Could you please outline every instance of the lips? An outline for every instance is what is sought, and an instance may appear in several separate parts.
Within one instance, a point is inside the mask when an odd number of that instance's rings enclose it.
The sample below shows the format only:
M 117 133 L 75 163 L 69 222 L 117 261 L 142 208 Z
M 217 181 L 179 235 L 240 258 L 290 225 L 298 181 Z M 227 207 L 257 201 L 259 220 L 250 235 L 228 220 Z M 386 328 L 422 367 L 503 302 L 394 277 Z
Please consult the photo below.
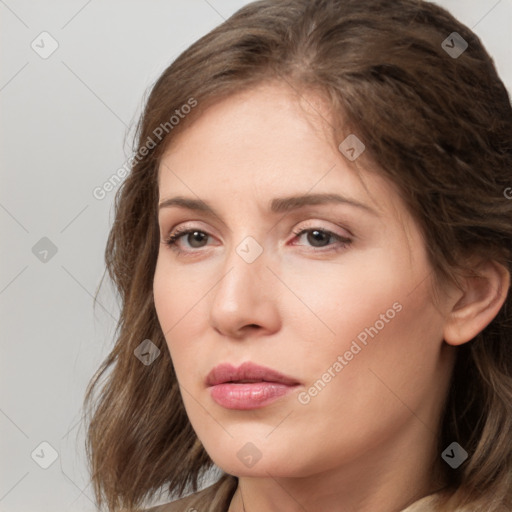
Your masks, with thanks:
M 294 379 L 269 368 L 263 367 L 247 361 L 237 368 L 229 364 L 222 364 L 212 369 L 205 380 L 212 399 L 223 408 L 238 410 L 249 410 L 264 407 L 287 395 L 297 388 L 300 383 Z
M 269 368 L 258 365 L 247 361 L 237 368 L 229 364 L 221 364 L 213 368 L 208 375 L 206 379 L 206 386 L 212 386 L 225 383 L 241 383 L 270 382 L 293 386 L 299 384 L 298 381 Z

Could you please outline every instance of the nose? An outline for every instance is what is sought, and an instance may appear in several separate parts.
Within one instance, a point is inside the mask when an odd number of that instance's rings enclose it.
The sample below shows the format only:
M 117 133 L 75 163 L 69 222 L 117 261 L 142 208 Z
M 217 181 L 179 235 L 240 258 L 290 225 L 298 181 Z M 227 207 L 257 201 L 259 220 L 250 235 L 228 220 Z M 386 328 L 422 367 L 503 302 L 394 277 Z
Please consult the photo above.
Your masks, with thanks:
M 226 258 L 222 273 L 217 284 L 212 291 L 213 297 L 210 308 L 210 323 L 217 332 L 229 337 L 240 339 L 256 332 L 258 336 L 274 332 L 279 329 L 280 322 L 278 298 L 279 290 L 279 281 L 268 267 L 269 261 L 264 250 L 253 262 L 245 258 L 233 247 Z

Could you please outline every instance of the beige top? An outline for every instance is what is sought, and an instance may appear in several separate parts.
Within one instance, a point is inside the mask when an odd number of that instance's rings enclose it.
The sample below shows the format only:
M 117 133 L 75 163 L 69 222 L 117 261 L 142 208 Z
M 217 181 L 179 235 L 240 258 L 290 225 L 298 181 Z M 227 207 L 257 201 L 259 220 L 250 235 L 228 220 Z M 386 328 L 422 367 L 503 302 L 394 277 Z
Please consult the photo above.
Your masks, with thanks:
M 236 490 L 238 482 L 235 476 L 224 474 L 219 481 L 203 490 L 185 497 L 176 501 L 157 506 L 146 510 L 146 512 L 227 512 L 232 498 Z M 423 498 L 404 509 L 402 512 L 436 512 L 435 504 L 438 498 L 437 493 Z

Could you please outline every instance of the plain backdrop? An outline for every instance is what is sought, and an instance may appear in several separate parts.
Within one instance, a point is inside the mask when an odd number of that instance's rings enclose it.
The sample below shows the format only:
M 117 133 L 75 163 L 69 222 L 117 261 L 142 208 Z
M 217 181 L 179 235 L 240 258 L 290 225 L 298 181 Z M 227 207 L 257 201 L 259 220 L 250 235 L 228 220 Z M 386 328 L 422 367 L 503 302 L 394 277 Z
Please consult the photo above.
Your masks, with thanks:
M 112 176 L 131 155 L 131 135 L 145 95 L 158 76 L 182 50 L 245 4 L 244 0 L 123 0 L 58 0 L 52 1 L 0 0 L 0 31 L 1 175 L 0 198 L 1 253 L 0 284 L 1 359 L 0 430 L 0 512 L 94 512 L 93 495 L 85 463 L 81 422 L 83 397 L 87 383 L 113 345 L 113 333 L 119 309 L 107 281 L 94 310 L 92 301 L 104 270 L 103 252 L 111 223 L 115 190 L 96 200 L 92 191 Z M 512 0 L 444 0 L 437 2 L 447 8 L 481 37 L 510 92 L 512 88 Z

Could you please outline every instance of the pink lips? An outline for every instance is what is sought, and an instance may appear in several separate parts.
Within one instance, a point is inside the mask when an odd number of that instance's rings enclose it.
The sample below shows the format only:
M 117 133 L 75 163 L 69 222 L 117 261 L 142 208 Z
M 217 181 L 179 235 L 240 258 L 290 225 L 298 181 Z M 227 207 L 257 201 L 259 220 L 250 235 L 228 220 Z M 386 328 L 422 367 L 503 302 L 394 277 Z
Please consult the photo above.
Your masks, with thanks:
M 222 364 L 215 367 L 211 370 L 206 379 L 206 384 L 209 388 L 212 399 L 220 405 L 229 409 L 249 410 L 265 406 L 299 386 L 299 382 L 276 371 L 247 361 L 237 368 L 229 364 Z

